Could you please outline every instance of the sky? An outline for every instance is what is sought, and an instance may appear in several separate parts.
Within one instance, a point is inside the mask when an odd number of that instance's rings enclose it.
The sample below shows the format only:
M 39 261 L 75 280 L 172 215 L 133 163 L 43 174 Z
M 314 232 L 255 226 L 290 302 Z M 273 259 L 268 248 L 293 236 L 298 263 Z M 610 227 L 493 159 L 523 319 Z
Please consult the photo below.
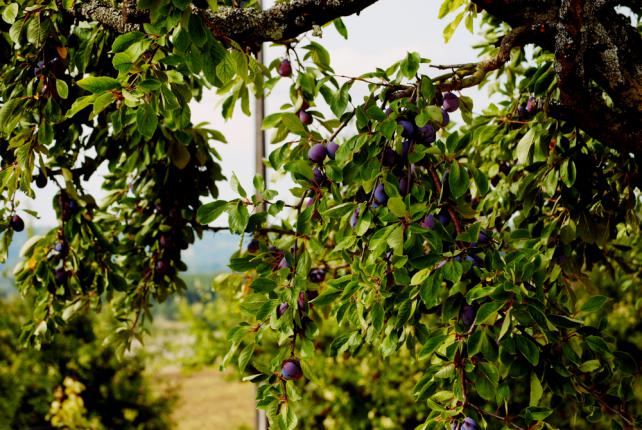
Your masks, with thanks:
M 437 18 L 440 2 L 436 0 L 380 0 L 358 14 L 343 19 L 348 29 L 348 40 L 343 39 L 332 26 L 324 27 L 322 39 L 312 38 L 324 46 L 331 53 L 331 64 L 338 75 L 356 76 L 389 65 L 405 57 L 407 52 L 415 51 L 432 60 L 433 64 L 451 64 L 478 61 L 476 53 L 472 46 L 481 39 L 471 34 L 461 25 L 449 43 L 445 44 L 442 34 L 443 29 L 449 22 L 447 16 L 443 21 Z M 214 143 L 215 147 L 222 157 L 223 172 L 229 179 L 234 171 L 246 189 L 250 190 L 254 171 L 254 119 L 243 114 L 237 108 L 235 117 L 227 122 L 223 121 L 220 113 L 223 96 L 216 95 L 214 91 L 208 91 L 200 102 L 191 104 L 193 123 L 209 122 L 212 127 L 224 133 L 228 144 Z M 44 190 L 38 190 L 35 200 L 22 198 L 22 207 L 38 210 L 41 219 L 24 216 L 26 223 L 36 226 L 51 226 L 57 223 L 50 202 L 56 190 L 51 183 Z M 283 103 L 287 101 L 288 82 L 281 82 L 266 101 L 266 114 L 276 112 Z M 266 63 L 284 56 L 284 47 L 266 45 L 265 58 Z M 99 199 L 104 194 L 100 189 L 100 175 L 95 174 L 87 185 L 87 190 Z M 476 111 L 481 111 L 480 106 L 487 102 L 487 98 L 476 89 L 467 89 L 465 94 L 474 98 Z M 290 183 L 285 179 L 269 184 L 270 188 L 277 188 L 284 198 Z M 226 183 L 220 183 L 221 199 L 231 199 L 235 196 Z M 365 92 L 356 85 L 353 100 L 358 102 Z M 275 177 L 273 172 L 267 172 L 272 181 Z M 264 7 L 269 7 L 274 1 L 267 1 Z

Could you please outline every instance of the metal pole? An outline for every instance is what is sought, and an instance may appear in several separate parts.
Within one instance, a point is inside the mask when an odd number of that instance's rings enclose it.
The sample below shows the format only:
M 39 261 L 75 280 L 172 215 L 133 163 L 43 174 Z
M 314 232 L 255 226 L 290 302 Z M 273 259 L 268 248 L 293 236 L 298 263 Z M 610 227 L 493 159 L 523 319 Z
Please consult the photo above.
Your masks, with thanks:
M 266 135 L 262 127 L 263 120 L 265 116 L 265 107 L 264 92 L 262 89 L 261 93 L 257 92 L 255 102 L 255 174 L 260 175 L 267 186 L 267 176 L 266 167 L 263 161 L 266 155 L 266 145 L 265 147 Z M 269 425 L 265 411 L 256 408 L 255 419 L 255 430 L 268 430 Z M 257 54 L 257 62 L 262 64 L 264 61 L 263 44 Z M 266 211 L 266 204 L 262 201 L 260 209 Z M 255 400 L 258 390 L 258 385 L 255 384 Z M 258 5 L 262 10 L 262 1 L 258 0 Z

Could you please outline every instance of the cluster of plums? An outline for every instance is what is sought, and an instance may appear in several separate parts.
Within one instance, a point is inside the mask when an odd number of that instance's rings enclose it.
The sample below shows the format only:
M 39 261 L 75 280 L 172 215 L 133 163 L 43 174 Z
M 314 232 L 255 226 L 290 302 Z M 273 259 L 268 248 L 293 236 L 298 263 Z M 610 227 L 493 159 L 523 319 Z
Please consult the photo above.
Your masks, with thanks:
M 539 102 L 534 96 L 530 96 L 527 101 L 519 106 L 517 110 L 518 114 L 521 119 L 529 119 L 533 117 L 540 109 Z
M 319 143 L 312 145 L 308 152 L 308 159 L 312 162 L 319 165 L 313 168 L 313 177 L 312 182 L 315 186 L 319 187 L 325 184 L 327 178 L 324 172 L 320 167 L 327 157 L 333 160 L 339 147 L 339 145 L 332 141 L 331 141 L 326 144 Z

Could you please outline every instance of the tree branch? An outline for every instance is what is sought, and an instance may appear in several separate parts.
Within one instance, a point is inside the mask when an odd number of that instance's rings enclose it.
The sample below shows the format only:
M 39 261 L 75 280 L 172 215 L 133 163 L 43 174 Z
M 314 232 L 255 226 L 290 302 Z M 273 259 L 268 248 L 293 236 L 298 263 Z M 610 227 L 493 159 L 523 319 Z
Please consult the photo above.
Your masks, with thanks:
M 358 13 L 379 0 L 296 0 L 286 3 L 280 3 L 263 11 L 252 8 L 219 7 L 216 11 L 192 7 L 192 13 L 200 16 L 217 39 L 232 40 L 243 46 L 256 49 L 264 42 L 284 42 L 314 28 L 340 17 Z M 90 0 L 79 5 L 75 11 L 76 15 L 92 21 L 96 21 L 121 33 L 140 29 L 140 23 L 149 22 L 149 15 L 139 11 L 130 11 L 127 15 L 135 17 L 136 23 L 130 22 L 120 9 L 106 4 L 99 0 Z

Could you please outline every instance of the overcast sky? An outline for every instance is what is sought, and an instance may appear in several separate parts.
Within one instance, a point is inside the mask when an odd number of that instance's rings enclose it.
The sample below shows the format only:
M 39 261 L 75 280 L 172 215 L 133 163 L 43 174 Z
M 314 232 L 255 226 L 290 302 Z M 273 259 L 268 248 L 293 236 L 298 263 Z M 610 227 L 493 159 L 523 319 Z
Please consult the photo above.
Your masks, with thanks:
M 355 16 L 344 18 L 349 34 L 348 40 L 343 39 L 332 26 L 325 27 L 321 42 L 331 54 L 332 67 L 338 74 L 354 76 L 371 71 L 377 67 L 386 66 L 405 57 L 407 51 L 415 51 L 432 60 L 434 64 L 451 64 L 476 61 L 476 54 L 472 47 L 480 39 L 470 34 L 462 25 L 448 44 L 444 43 L 442 32 L 449 19 L 438 21 L 437 16 L 439 2 L 435 0 L 381 0 Z M 249 188 L 254 174 L 254 119 L 244 116 L 237 108 L 235 118 L 225 123 L 221 118 L 221 98 L 213 92 L 208 92 L 202 101 L 192 105 L 193 123 L 206 121 L 226 135 L 228 141 L 227 145 L 216 143 L 215 147 L 222 156 L 224 174 L 229 178 L 234 171 L 245 187 Z M 51 205 L 51 199 L 56 190 L 50 185 L 43 190 L 38 190 L 37 200 L 23 199 L 23 207 L 38 210 L 42 217 L 38 220 L 26 215 L 26 221 L 34 225 L 55 225 L 56 221 Z M 275 90 L 266 103 L 267 114 L 277 111 L 279 106 L 287 100 L 287 82 L 283 82 Z M 266 62 L 284 55 L 284 48 L 268 46 L 266 52 Z M 470 89 L 465 93 L 475 99 L 475 111 L 479 111 L 486 98 L 480 96 L 478 91 Z M 89 191 L 100 197 L 100 178 L 95 174 L 88 186 Z M 229 199 L 235 196 L 224 183 L 219 185 L 222 198 Z M 274 185 L 281 190 L 287 190 L 287 181 Z M 363 93 L 356 88 L 358 98 L 353 98 L 358 102 Z M 267 7 L 274 2 L 266 2 Z

